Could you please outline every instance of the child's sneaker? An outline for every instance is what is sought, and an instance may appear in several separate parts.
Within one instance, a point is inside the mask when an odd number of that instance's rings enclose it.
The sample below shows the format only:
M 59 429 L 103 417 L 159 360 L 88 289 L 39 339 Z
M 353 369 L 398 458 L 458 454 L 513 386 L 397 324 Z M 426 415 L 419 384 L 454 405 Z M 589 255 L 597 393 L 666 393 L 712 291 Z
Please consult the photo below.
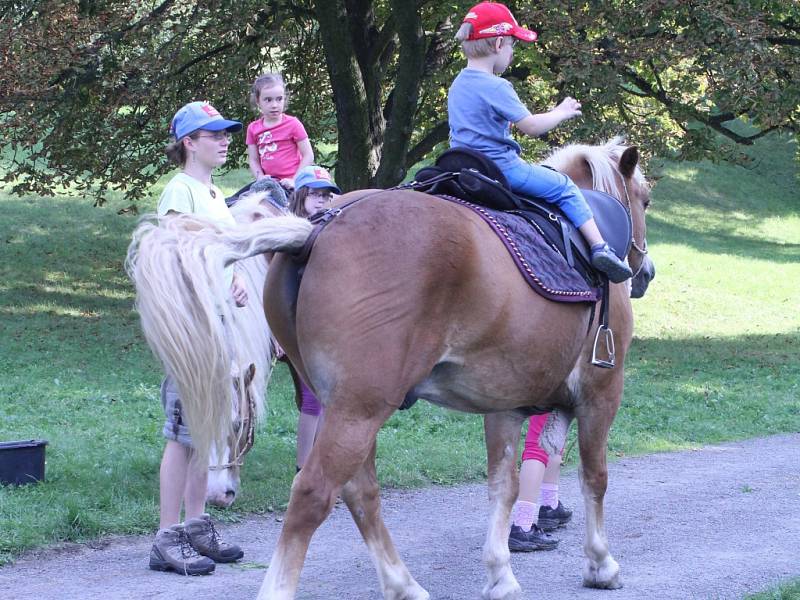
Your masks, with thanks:
M 559 527 L 566 525 L 571 519 L 572 515 L 572 511 L 564 507 L 560 500 L 556 508 L 546 505 L 542 505 L 539 510 L 538 523 L 542 530 L 546 532 L 555 530 Z
M 234 562 L 242 558 L 244 553 L 239 546 L 222 541 L 209 515 L 204 514 L 199 517 L 186 520 L 184 526 L 191 545 L 198 553 L 218 563 L 227 563 Z
M 537 524 L 533 524 L 529 531 L 525 531 L 519 526 L 512 524 L 508 542 L 509 550 L 513 552 L 528 552 L 540 550 L 553 550 L 558 546 L 559 540 L 544 532 Z
M 190 543 L 183 526 L 179 524 L 166 529 L 159 530 L 151 550 L 149 561 L 150 569 L 161 571 L 173 571 L 182 575 L 206 575 L 212 573 L 215 569 L 214 561 L 197 553 Z
M 603 242 L 591 246 L 591 263 L 594 268 L 606 274 L 611 282 L 616 283 L 620 283 L 632 277 L 633 273 L 629 266 L 615 255 L 607 243 Z

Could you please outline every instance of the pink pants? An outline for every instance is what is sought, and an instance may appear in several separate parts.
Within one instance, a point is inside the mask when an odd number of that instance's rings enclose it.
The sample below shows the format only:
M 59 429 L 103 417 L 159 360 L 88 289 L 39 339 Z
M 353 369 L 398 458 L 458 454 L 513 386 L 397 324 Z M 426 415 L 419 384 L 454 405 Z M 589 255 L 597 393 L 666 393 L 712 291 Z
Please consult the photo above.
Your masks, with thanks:
M 539 415 L 532 415 L 529 419 L 529 425 L 524 444 L 522 456 L 522 461 L 533 460 L 537 460 L 547 466 L 549 459 L 548 453 L 541 447 L 539 442 L 542 431 L 550 413 L 546 413 Z M 563 454 L 563 447 L 561 450 Z

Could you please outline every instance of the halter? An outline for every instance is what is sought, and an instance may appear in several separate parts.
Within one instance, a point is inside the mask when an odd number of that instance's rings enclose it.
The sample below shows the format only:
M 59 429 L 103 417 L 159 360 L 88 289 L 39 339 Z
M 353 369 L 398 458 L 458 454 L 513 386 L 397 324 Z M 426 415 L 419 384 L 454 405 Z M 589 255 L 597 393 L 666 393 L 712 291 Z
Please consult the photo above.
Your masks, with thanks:
M 643 239 L 643 247 L 641 247 L 637 244 L 633 230 L 631 227 L 631 247 L 635 250 L 643 257 L 647 256 L 648 250 L 646 238 Z M 626 206 L 629 214 L 632 214 L 631 204 L 627 185 L 624 176 L 620 176 L 624 190 Z M 631 279 L 634 279 L 641 271 L 644 266 L 644 258 L 641 259 L 639 267 L 636 272 L 632 275 Z
M 222 464 L 209 466 L 209 470 L 224 470 L 236 466 L 242 468 L 245 455 L 250 451 L 254 444 L 255 422 L 255 403 L 251 393 L 250 395 L 245 388 L 244 393 L 247 400 L 245 407 L 245 413 L 242 418 L 246 424 L 246 431 L 244 439 L 244 445 L 239 448 L 239 443 L 242 439 L 241 435 L 237 435 L 236 452 L 233 459 L 226 463 Z

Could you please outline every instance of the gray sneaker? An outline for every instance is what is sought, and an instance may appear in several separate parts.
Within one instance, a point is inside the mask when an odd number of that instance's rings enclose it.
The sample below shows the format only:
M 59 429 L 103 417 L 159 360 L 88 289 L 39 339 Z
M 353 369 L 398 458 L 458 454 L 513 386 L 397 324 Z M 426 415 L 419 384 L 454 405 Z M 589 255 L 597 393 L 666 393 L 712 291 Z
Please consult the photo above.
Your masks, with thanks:
M 227 563 L 234 562 L 242 558 L 244 553 L 239 546 L 222 541 L 209 515 L 204 514 L 199 517 L 186 520 L 184 526 L 192 547 L 200 554 L 218 563 Z
M 633 273 L 629 266 L 617 257 L 613 250 L 609 247 L 607 243 L 600 243 L 592 246 L 591 251 L 591 263 L 594 268 L 606 274 L 609 280 L 613 283 L 620 283 L 632 277 Z
M 214 561 L 197 553 L 190 543 L 183 525 L 179 524 L 166 529 L 159 530 L 151 550 L 149 561 L 150 569 L 161 571 L 173 571 L 182 575 L 206 575 L 211 573 L 216 569 Z

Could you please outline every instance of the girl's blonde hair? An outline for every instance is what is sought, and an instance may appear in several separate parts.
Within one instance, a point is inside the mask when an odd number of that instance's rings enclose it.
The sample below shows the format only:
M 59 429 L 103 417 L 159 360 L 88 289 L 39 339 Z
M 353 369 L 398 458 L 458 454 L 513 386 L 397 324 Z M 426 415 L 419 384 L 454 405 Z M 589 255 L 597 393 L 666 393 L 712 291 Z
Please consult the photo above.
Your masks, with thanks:
M 252 85 L 249 99 L 252 106 L 257 110 L 260 97 L 261 90 L 267 87 L 272 87 L 276 85 L 279 85 L 284 88 L 284 111 L 288 103 L 288 95 L 283 77 L 279 72 L 269 72 L 258 76 Z
M 480 58 L 491 55 L 494 51 L 497 37 L 505 37 L 503 36 L 496 36 L 478 39 L 479 40 L 468 40 L 474 26 L 470 23 L 463 23 L 455 35 L 455 39 L 461 43 L 462 52 L 469 59 Z

